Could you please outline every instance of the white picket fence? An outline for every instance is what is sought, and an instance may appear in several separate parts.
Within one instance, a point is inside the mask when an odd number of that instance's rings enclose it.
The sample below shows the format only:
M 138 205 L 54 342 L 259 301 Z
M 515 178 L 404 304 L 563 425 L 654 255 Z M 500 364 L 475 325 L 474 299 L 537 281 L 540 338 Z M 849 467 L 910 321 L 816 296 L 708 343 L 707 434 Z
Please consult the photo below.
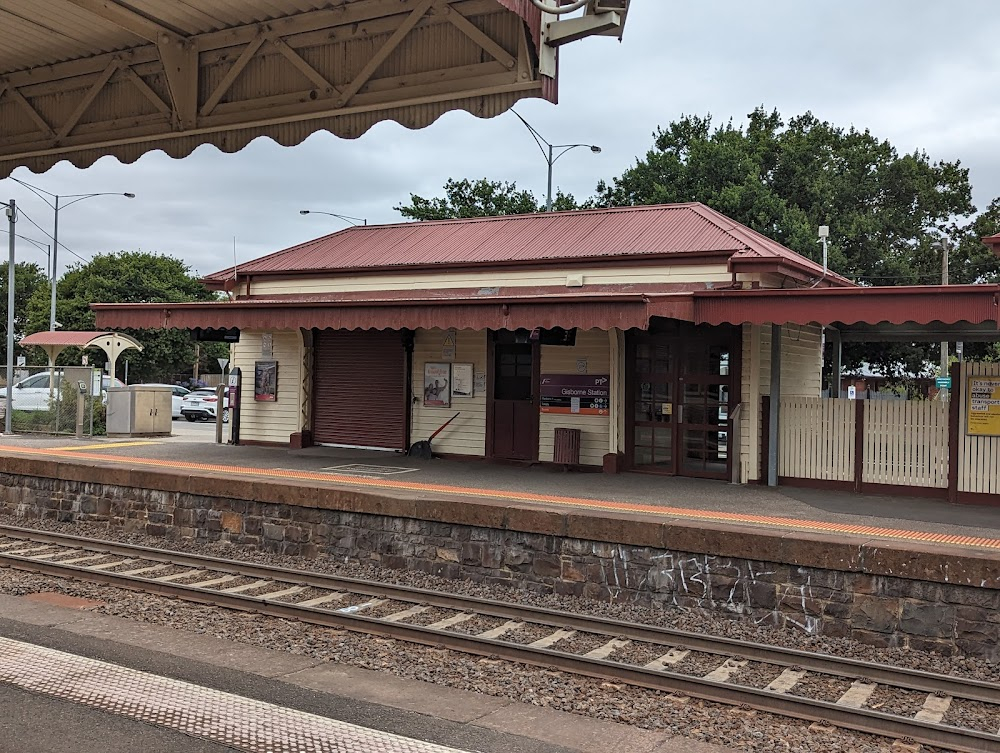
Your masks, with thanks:
M 967 396 L 961 410 L 959 432 L 958 492 L 963 493 L 1000 495 L 1000 437 L 967 435 Z M 965 362 L 962 366 L 960 383 L 965 390 L 970 376 L 991 376 L 1000 377 L 1000 363 L 973 363 Z
M 946 489 L 948 485 L 948 404 L 928 401 L 855 401 L 844 399 L 809 398 L 784 398 L 781 403 L 779 435 L 780 440 L 779 475 L 786 478 L 844 482 L 854 482 L 856 462 L 857 405 L 863 406 L 861 479 L 862 483 Z

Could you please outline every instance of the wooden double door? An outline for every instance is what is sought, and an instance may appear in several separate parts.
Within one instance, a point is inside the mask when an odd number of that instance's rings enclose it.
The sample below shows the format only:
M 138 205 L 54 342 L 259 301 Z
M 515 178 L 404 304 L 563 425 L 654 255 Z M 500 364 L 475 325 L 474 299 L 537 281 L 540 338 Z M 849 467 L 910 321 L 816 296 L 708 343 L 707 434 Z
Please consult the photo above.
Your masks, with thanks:
M 677 327 L 673 332 L 657 334 L 630 331 L 627 342 L 626 407 L 629 464 L 634 469 L 676 475 L 724 479 L 729 477 L 734 456 L 738 459 L 738 448 L 732 447 L 730 419 L 733 407 L 738 403 L 740 338 L 736 327 L 698 327 L 691 325 Z

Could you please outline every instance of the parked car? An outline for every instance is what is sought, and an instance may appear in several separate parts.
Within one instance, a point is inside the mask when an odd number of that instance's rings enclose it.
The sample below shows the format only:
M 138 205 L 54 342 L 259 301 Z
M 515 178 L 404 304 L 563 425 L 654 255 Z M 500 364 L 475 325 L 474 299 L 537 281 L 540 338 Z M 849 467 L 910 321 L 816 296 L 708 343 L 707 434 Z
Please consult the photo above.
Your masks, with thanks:
M 169 387 L 172 391 L 172 419 L 178 419 L 182 417 L 183 398 L 191 392 L 186 388 L 178 385 L 166 384 L 149 384 L 143 386 L 160 387 Z
M 49 409 L 50 397 L 58 395 L 58 390 L 63 374 L 62 370 L 55 370 L 54 375 L 54 381 L 53 390 L 50 396 L 50 372 L 46 371 L 25 378 L 14 383 L 12 395 L 12 406 L 14 410 L 25 411 L 40 411 Z M 108 387 L 120 387 L 124 386 L 121 381 L 95 371 L 93 377 L 92 394 L 100 394 L 105 401 Z M 0 401 L 4 401 L 7 395 L 6 388 L 0 388 Z
M 190 422 L 201 420 L 216 420 L 217 414 L 218 399 L 214 389 L 207 388 L 191 391 L 182 398 L 181 414 Z M 224 399 L 222 415 L 223 422 L 228 423 L 230 417 L 228 393 Z

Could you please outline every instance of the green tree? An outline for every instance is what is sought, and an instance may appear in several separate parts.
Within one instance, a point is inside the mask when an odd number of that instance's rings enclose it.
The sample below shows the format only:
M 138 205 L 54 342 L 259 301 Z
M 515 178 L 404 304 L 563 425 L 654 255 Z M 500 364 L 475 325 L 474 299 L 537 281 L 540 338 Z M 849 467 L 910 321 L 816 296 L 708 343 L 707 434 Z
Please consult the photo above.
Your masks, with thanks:
M 91 261 L 71 266 L 58 282 L 56 318 L 66 330 L 94 330 L 97 322 L 89 304 L 97 302 L 126 303 L 171 303 L 211 300 L 215 295 L 203 287 L 182 261 L 168 256 L 139 252 L 122 252 L 96 255 Z M 195 344 L 186 330 L 160 329 L 125 329 L 126 333 L 136 338 L 143 346 L 143 352 L 126 351 L 130 381 L 165 381 L 191 369 L 195 356 Z M 28 324 L 31 332 L 48 329 L 48 297 L 34 295 L 28 303 Z M 203 359 L 209 360 L 217 349 L 219 356 L 228 356 L 228 349 L 221 343 L 205 343 L 201 349 Z M 67 349 L 58 357 L 61 364 L 79 363 L 80 352 L 75 349 Z M 89 352 L 91 364 L 103 366 L 106 360 L 102 351 Z M 123 371 L 123 359 L 118 360 L 119 379 Z
M 423 221 L 537 213 L 545 209 L 544 203 L 540 203 L 530 191 L 518 189 L 514 182 L 490 181 L 484 178 L 475 181 L 450 179 L 444 184 L 444 197 L 426 198 L 411 193 L 409 204 L 393 207 L 406 218 Z M 553 199 L 553 210 L 560 211 L 579 208 L 573 196 L 559 191 Z
M 14 306 L 14 333 L 15 343 L 31 331 L 27 315 L 30 299 L 35 295 L 44 295 L 48 300 L 49 284 L 44 271 L 35 263 L 15 263 Z M 7 349 L 8 262 L 4 261 L 0 266 L 0 339 L 0 363 L 6 363 Z M 15 358 L 26 353 L 15 344 Z
M 973 214 L 968 171 L 957 162 L 933 162 L 924 151 L 901 155 L 891 144 L 864 130 L 834 126 L 807 113 L 784 123 L 778 112 L 759 108 L 749 115 L 746 127 L 737 127 L 730 121 L 713 129 L 711 116 L 686 116 L 655 132 L 653 148 L 631 168 L 610 183 L 598 184 L 598 203 L 607 206 L 699 201 L 817 261 L 822 253 L 816 241 L 816 227 L 827 224 L 831 228 L 830 261 L 832 269 L 863 284 L 929 283 L 940 279 L 940 265 L 930 244 L 940 233 L 957 234 L 957 221 Z
M 960 222 L 974 213 L 967 170 L 958 162 L 934 161 L 922 150 L 902 155 L 888 141 L 878 139 L 870 131 L 839 127 L 806 113 L 785 123 L 778 112 L 759 108 L 749 114 L 746 127 L 729 122 L 713 128 L 712 117 L 685 116 L 654 133 L 653 148 L 612 183 L 599 183 L 597 203 L 607 206 L 699 201 L 818 262 L 822 256 L 816 232 L 819 225 L 830 226 L 829 268 L 864 285 L 926 284 L 940 281 L 940 254 L 931 244 L 942 235 L 954 238 L 961 234 Z M 863 360 L 890 377 L 920 372 L 925 362 L 935 359 L 935 344 L 873 344 L 845 348 L 845 365 L 856 368 Z

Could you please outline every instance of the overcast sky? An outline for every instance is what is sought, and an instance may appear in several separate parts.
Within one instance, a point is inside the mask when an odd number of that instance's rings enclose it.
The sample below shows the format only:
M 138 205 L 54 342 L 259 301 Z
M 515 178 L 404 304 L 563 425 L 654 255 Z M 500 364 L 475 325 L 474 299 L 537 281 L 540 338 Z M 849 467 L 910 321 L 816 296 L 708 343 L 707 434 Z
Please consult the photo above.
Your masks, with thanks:
M 925 149 L 933 159 L 960 160 L 970 169 L 976 206 L 983 208 L 1000 192 L 1000 3 L 992 0 L 845 0 L 839 1 L 633 0 L 623 43 L 600 36 L 563 47 L 559 106 L 538 100 L 523 101 L 516 109 L 553 143 L 596 143 L 604 149 L 598 156 L 580 148 L 556 164 L 556 185 L 582 199 L 593 194 L 597 181 L 618 175 L 651 147 L 653 130 L 685 114 L 712 114 L 719 122 L 733 117 L 740 124 L 757 105 L 778 109 L 786 119 L 809 110 L 837 125 L 867 128 L 902 151 Z M 304 208 L 368 218 L 369 223 L 401 221 L 393 206 L 406 202 L 410 193 L 437 196 L 448 177 L 511 180 L 543 197 L 547 167 L 531 136 L 512 113 L 485 121 L 455 111 L 419 132 L 386 121 L 353 142 L 318 132 L 297 147 L 284 148 L 262 137 L 237 154 L 223 154 L 208 145 L 177 161 L 155 151 L 126 166 L 107 156 L 83 171 L 63 162 L 39 176 L 20 168 L 14 175 L 60 195 L 113 190 L 135 192 L 138 198 L 95 197 L 60 213 L 60 238 L 68 248 L 86 259 L 98 252 L 138 249 L 178 256 L 203 275 L 233 264 L 233 237 L 240 262 L 343 228 L 342 221 L 321 215 L 299 216 Z M 0 181 L 3 200 L 13 197 L 30 216 L 51 232 L 51 210 L 12 181 Z M 17 258 L 45 264 L 44 253 L 20 243 Z M 23 221 L 17 231 L 44 241 L 44 237 Z M 78 259 L 62 251 L 59 268 Z

